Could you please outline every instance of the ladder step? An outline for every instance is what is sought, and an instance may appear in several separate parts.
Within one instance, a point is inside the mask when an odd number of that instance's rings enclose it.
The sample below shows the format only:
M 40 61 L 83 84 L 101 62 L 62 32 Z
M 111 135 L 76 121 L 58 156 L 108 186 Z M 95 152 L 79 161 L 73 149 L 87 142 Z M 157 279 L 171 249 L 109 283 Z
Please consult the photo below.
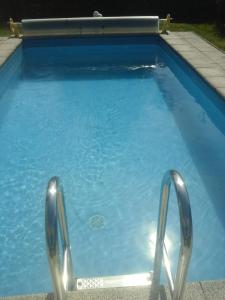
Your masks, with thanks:
M 104 288 L 126 287 L 139 286 L 150 286 L 152 281 L 152 272 L 148 273 L 142 273 L 125 275 L 113 276 L 99 277 L 81 278 L 75 279 L 75 289 L 78 290 L 95 289 Z

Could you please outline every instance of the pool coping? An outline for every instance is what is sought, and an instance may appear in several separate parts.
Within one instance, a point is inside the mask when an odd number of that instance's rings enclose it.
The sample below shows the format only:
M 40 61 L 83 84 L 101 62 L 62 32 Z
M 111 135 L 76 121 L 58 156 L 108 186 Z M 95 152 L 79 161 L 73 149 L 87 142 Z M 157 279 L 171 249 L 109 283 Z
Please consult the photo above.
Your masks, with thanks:
M 150 288 L 141 286 L 142 287 L 130 287 L 118 288 L 96 289 L 83 290 L 71 292 L 67 292 L 67 299 L 70 300 L 151 300 Z M 225 281 L 217 281 L 203 281 L 188 283 L 185 288 L 183 300 L 225 300 Z M 0 297 L 0 300 L 54 300 L 54 297 L 52 293 L 47 294 L 43 293 L 44 294 L 23 295 L 4 297 Z M 171 299 L 169 289 L 162 286 L 160 288 L 160 300 L 167 300 Z
M 168 34 L 161 34 L 160 37 L 174 50 L 201 76 L 225 101 L 225 52 L 217 48 L 206 40 L 201 37 L 193 32 L 168 32 Z
M 0 68 L 3 66 L 8 59 L 16 50 L 20 45 L 22 43 L 22 39 L 17 38 L 5 37 L 0 37 Z

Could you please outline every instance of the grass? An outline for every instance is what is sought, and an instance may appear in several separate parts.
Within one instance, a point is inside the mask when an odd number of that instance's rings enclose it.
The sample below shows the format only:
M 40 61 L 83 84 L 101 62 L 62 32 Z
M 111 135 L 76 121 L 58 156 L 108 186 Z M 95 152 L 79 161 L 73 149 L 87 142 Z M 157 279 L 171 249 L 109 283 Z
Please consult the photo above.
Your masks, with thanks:
M 221 35 L 214 24 L 197 24 L 177 23 L 171 23 L 170 27 L 170 31 L 192 31 L 203 37 L 204 39 L 208 40 L 208 41 L 224 51 L 225 51 L 225 37 L 222 37 Z
M 10 36 L 9 26 L 8 28 L 7 24 L 4 24 L 0 23 L 0 37 L 9 36 Z

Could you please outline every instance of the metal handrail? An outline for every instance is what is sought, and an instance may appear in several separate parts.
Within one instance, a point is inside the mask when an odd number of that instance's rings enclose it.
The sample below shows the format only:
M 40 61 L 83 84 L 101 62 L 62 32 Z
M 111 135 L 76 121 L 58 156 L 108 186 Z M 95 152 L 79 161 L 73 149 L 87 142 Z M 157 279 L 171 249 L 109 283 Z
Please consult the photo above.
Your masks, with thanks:
M 157 233 L 153 275 L 151 293 L 152 299 L 157 300 L 159 295 L 160 279 L 162 260 L 164 259 L 164 264 L 171 294 L 172 300 L 182 300 L 188 268 L 192 250 L 192 217 L 189 199 L 185 184 L 180 174 L 174 170 L 170 170 L 164 176 L 161 187 L 161 196 L 160 200 Z M 169 264 L 165 263 L 168 258 L 165 249 L 165 245 L 164 241 L 166 228 L 168 205 L 171 183 L 173 183 L 175 190 L 178 204 L 180 220 L 180 227 L 181 241 L 178 264 L 176 273 L 175 282 L 172 277 Z
M 52 277 L 53 284 L 54 288 L 55 300 L 62 300 L 66 299 L 66 291 L 72 290 L 73 286 L 73 271 L 69 237 L 68 233 L 68 229 L 66 213 L 63 192 L 63 190 L 59 180 L 57 177 L 52 177 L 49 182 L 47 189 L 45 211 L 45 228 L 46 240 L 48 259 Z M 60 259 L 59 243 L 58 232 L 58 224 L 60 228 L 60 233 L 62 245 L 63 256 L 62 258 L 63 262 L 61 264 Z

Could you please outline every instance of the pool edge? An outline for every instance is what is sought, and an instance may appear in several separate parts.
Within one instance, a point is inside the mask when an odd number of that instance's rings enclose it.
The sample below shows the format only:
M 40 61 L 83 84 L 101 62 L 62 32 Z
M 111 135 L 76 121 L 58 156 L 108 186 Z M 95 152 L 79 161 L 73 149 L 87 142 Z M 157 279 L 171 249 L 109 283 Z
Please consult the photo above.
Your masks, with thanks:
M 151 300 L 149 287 L 128 287 L 126 288 L 120 288 L 98 289 L 94 289 L 82 291 L 69 292 L 67 299 L 70 300 L 116 300 L 120 299 L 127 300 Z M 223 300 L 225 293 L 225 280 L 218 280 L 214 281 L 202 281 L 187 283 L 184 294 L 184 300 Z M 43 293 L 44 294 L 21 295 L 17 296 L 5 297 L 0 297 L 0 300 L 53 300 L 54 298 L 52 293 L 47 294 Z M 161 286 L 160 291 L 160 299 L 165 300 L 170 299 L 169 288 Z
M 181 57 L 184 61 L 190 65 L 195 72 L 225 101 L 225 53 L 221 51 L 196 34 L 192 32 L 171 32 L 167 35 L 160 35 L 160 38 Z
M 4 38 L 5 37 L 0 37 L 0 70 L 3 66 L 22 43 L 22 39 L 16 38 L 12 38 L 8 37 Z

